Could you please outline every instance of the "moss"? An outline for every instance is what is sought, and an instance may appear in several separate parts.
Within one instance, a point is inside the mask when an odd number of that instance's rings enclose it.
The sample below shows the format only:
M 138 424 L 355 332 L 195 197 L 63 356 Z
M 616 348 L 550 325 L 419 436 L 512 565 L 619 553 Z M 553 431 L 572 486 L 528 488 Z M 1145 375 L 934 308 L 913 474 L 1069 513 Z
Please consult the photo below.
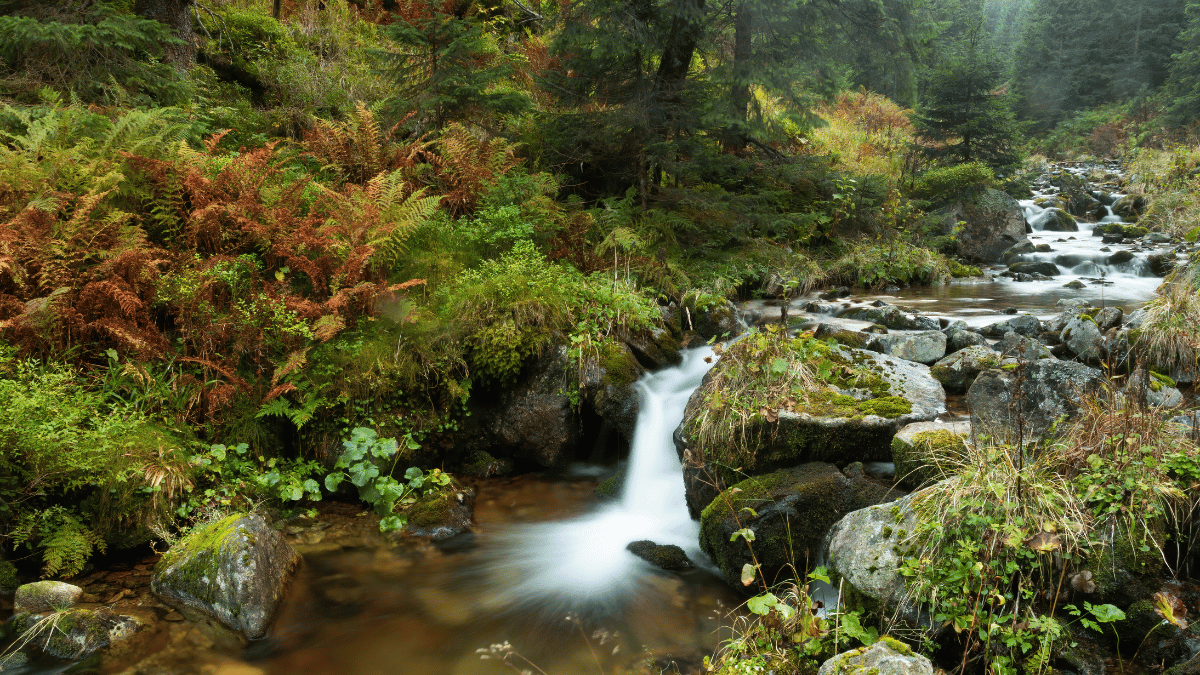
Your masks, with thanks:
M 1170 377 L 1168 375 L 1151 370 L 1150 374 L 1151 378 L 1166 387 L 1171 388 L 1176 386 L 1176 382 Z
M 424 528 L 437 526 L 444 523 L 454 515 L 454 510 L 458 503 L 456 497 L 457 487 L 452 483 L 451 485 L 443 486 L 434 492 L 424 495 L 413 504 L 407 512 L 408 524 L 413 527 Z
M 8 592 L 16 589 L 20 584 L 17 574 L 17 569 L 11 562 L 0 559 L 0 592 Z
M 477 476 L 486 475 L 497 461 L 495 457 L 483 450 L 479 450 L 471 453 L 462 463 L 461 468 L 463 473 L 470 475 Z
M 606 499 L 612 499 L 619 496 L 625 477 L 625 470 L 623 469 L 599 483 L 595 489 L 595 494 L 599 497 Z
M 177 570 L 180 580 L 188 593 L 205 602 L 214 602 L 217 585 L 211 582 L 218 578 L 219 570 L 215 567 L 220 559 L 220 553 L 230 539 L 238 534 L 238 524 L 247 514 L 236 513 L 197 529 L 169 549 L 163 556 L 158 565 L 164 568 L 175 566 L 185 555 L 190 557 L 188 562 Z M 241 610 L 236 606 L 231 606 L 231 611 L 236 615 Z
M 1018 363 L 1009 363 L 1007 364 L 1003 364 L 1000 368 L 1006 371 L 1013 371 L 1018 367 Z
M 898 437 L 893 438 L 892 446 L 893 460 L 895 464 L 897 477 L 906 485 L 914 488 L 931 481 L 938 479 L 941 475 L 937 468 L 929 464 L 929 458 L 959 455 L 965 452 L 964 436 L 945 429 L 938 429 L 918 433 L 912 436 L 911 444 L 905 442 Z
M 982 276 L 982 270 L 978 267 L 963 264 L 951 259 L 947 260 L 950 272 L 952 278 L 966 278 Z
M 1095 319 L 1091 315 L 1085 314 L 1080 314 L 1078 317 L 1079 320 L 1084 321 L 1095 323 Z
M 879 640 L 896 652 L 905 656 L 913 656 L 913 649 L 908 645 L 900 641 L 889 636 L 885 635 L 880 637 Z
M 605 385 L 621 386 L 631 384 L 642 376 L 642 368 L 626 345 L 615 340 L 610 339 L 604 341 L 600 349 L 599 362 L 604 371 L 603 381 Z

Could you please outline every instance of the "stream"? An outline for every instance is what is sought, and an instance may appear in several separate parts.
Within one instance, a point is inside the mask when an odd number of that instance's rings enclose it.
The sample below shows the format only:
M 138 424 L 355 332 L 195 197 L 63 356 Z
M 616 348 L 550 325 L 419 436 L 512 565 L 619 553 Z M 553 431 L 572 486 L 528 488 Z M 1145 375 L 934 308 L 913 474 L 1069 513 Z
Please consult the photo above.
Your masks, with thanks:
M 322 537 L 299 541 L 305 562 L 271 634 L 233 657 L 214 645 L 205 671 L 222 675 L 286 674 L 373 675 L 483 675 L 516 671 L 557 675 L 641 672 L 695 672 L 724 638 L 740 600 L 718 577 L 698 545 L 699 524 L 686 513 L 680 464 L 670 435 L 682 418 L 685 403 L 716 359 L 711 348 L 686 350 L 679 365 L 647 375 L 637 383 L 642 401 L 621 498 L 603 502 L 594 489 L 614 468 L 580 464 L 559 472 L 476 480 L 475 530 L 440 544 L 401 539 L 397 545 L 381 546 L 378 533 L 364 534 L 358 547 L 322 543 Z M 912 309 L 926 316 L 984 326 L 1019 310 L 1047 318 L 1057 313 L 1057 300 L 1086 298 L 1095 305 L 1120 306 L 1129 312 L 1149 300 L 1162 280 L 1149 272 L 1145 256 L 1172 251 L 1172 244 L 1143 240 L 1104 244 L 1081 219 L 1078 232 L 1032 231 L 1030 240 L 1051 250 L 1023 254 L 1012 261 L 1053 262 L 1060 273 L 1049 279 L 1022 281 L 1000 275 L 1006 266 L 991 266 L 984 277 L 931 288 L 910 288 L 822 301 L 814 295 L 792 301 L 788 313 L 808 325 L 833 322 L 861 328 L 865 323 L 837 318 L 844 311 L 878 300 Z M 645 539 L 681 547 L 698 567 L 682 573 L 661 571 L 625 550 L 628 543 Z M 777 302 L 746 302 L 747 314 L 765 322 L 780 316 Z M 1044 210 L 1032 200 L 1021 202 L 1028 222 L 1039 223 Z M 1108 257 L 1120 249 L 1133 252 L 1133 260 L 1112 264 Z M 360 509 L 347 505 L 346 521 L 352 521 Z M 58 673 L 61 669 L 18 669 L 23 672 Z M 1109 210 L 1101 222 L 1120 222 Z M 1082 288 L 1064 286 L 1078 279 Z M 1047 188 L 1034 198 L 1055 193 Z

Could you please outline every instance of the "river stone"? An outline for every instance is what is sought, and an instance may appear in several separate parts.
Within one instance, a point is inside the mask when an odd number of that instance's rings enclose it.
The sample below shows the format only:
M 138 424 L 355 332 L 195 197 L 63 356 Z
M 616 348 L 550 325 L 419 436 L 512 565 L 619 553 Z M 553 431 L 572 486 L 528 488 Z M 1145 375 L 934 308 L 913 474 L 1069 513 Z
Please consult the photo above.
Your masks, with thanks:
M 970 388 L 967 395 L 970 408 L 972 427 L 977 434 L 987 434 L 1000 441 L 1014 440 L 1018 431 L 1018 414 L 1023 427 L 1023 438 L 1027 441 L 1040 437 L 1062 415 L 1072 416 L 1079 411 L 1079 402 L 1084 395 L 1101 393 L 1104 383 L 1103 373 L 1078 362 L 1063 361 L 1050 358 L 1029 362 L 1023 369 L 1015 368 L 1011 370 L 995 369 L 981 373 Z M 1019 382 L 1020 389 L 1020 410 L 1015 409 L 1014 400 Z
M 949 393 L 965 393 L 980 372 L 999 366 L 1000 354 L 989 346 L 974 345 L 953 353 L 934 364 L 931 368 L 931 373 Z
M 1004 252 L 1015 245 L 1027 242 L 1025 222 L 1022 208 L 1016 200 L 1003 192 L 983 186 L 973 186 L 965 190 L 948 206 L 938 211 L 941 218 L 941 226 L 944 234 L 955 233 L 958 256 L 972 262 L 992 262 L 998 260 Z
M 475 492 L 473 488 L 465 487 L 453 478 L 450 484 L 424 494 L 407 511 L 407 522 L 402 531 L 405 535 L 426 537 L 433 541 L 442 541 L 469 531 L 472 525 L 475 500 Z
M 1079 227 L 1077 222 L 1073 216 L 1059 208 L 1048 208 L 1038 215 L 1030 222 L 1030 226 L 1036 231 L 1069 232 L 1079 232 Z
M 885 637 L 868 647 L 864 647 L 839 654 L 822 663 L 816 675 L 933 675 L 934 671 L 930 659 L 915 653 L 908 646 L 891 638 Z
M 983 335 L 974 330 L 959 330 L 948 334 L 947 351 L 949 353 L 957 352 L 972 346 L 981 346 L 990 348 L 990 343 Z
M 1177 264 L 1175 252 L 1167 252 L 1160 254 L 1154 254 L 1147 256 L 1147 263 L 1151 273 L 1157 276 L 1165 276 L 1175 269 Z
M 1148 204 L 1147 198 L 1142 195 L 1126 195 L 1115 202 L 1112 206 L 1112 210 L 1114 214 L 1119 216 L 1126 221 L 1136 222 L 1144 212 Z
M 860 464 L 848 469 L 849 476 L 828 463 L 812 462 L 740 481 L 720 495 L 702 512 L 700 520 L 700 542 L 702 550 L 712 558 L 729 584 L 735 588 L 742 589 L 741 576 L 745 564 L 761 564 L 759 570 L 769 585 L 793 576 L 793 572 L 817 561 L 822 543 L 829 529 L 846 514 L 870 505 L 892 501 L 903 494 L 863 478 Z M 732 536 L 745 527 L 754 532 L 753 555 L 746 541 Z
M 142 626 L 142 621 L 135 617 L 116 614 L 106 606 L 95 610 L 75 608 L 66 610 L 54 616 L 54 628 L 49 632 L 37 626 L 41 617 L 36 614 L 24 614 L 13 617 L 17 629 L 24 633 L 30 630 L 30 643 L 55 657 L 65 659 L 78 659 L 130 637 Z
M 941 329 L 948 337 L 954 333 L 964 330 L 969 330 L 969 325 L 964 321 L 960 319 L 954 320 L 946 320 L 946 325 Z
M 636 358 L 635 351 L 624 343 L 609 343 L 599 357 L 583 359 L 577 381 L 581 399 L 589 403 L 598 416 L 629 439 L 633 438 L 639 411 L 640 399 L 635 383 L 646 371 L 641 359 Z M 569 397 L 564 392 L 569 391 L 569 387 L 562 387 L 554 392 L 544 391 L 543 395 L 552 397 L 565 396 L 568 407 L 565 419 L 577 429 L 582 425 L 577 410 L 571 407 Z M 585 440 L 576 433 L 563 429 L 555 432 L 562 437 L 575 437 L 581 443 Z M 556 423 L 560 418 L 554 417 Z
M 73 607 L 78 601 L 83 592 L 83 588 L 64 582 L 46 580 L 23 585 L 17 588 L 14 598 L 13 613 L 18 614 L 25 612 L 37 614 Z
M 1071 321 L 1075 319 L 1082 314 L 1095 311 L 1087 300 L 1082 300 L 1076 305 L 1062 305 L 1062 312 L 1045 321 L 1045 325 L 1046 331 L 1053 333 L 1061 333 Z
M 886 305 L 881 307 L 853 308 L 842 314 L 841 318 L 863 321 L 881 325 L 891 330 L 918 330 L 918 318 L 905 312 L 895 305 Z
M 1055 263 L 1046 261 L 1038 262 L 1019 262 L 1009 265 L 1008 270 L 1013 273 L 1018 274 L 1040 274 L 1051 277 L 1056 276 L 1060 273 L 1058 267 Z
M 909 361 L 930 365 L 940 360 L 946 355 L 947 336 L 938 330 L 918 333 L 901 333 L 876 336 L 870 341 L 869 346 L 871 350 Z
M 814 330 L 814 337 L 821 340 L 834 339 L 840 344 L 854 348 L 864 348 L 872 338 L 872 335 L 833 324 L 820 323 Z
M 632 354 L 643 367 L 649 370 L 656 370 L 680 362 L 680 343 L 668 329 L 658 327 L 636 332 L 626 338 L 625 343 L 630 349 Z
M 890 443 L 895 431 L 912 422 L 932 420 L 945 411 L 945 391 L 926 366 L 868 351 L 843 348 L 841 352 L 854 361 L 854 365 L 878 376 L 887 384 L 889 395 L 902 397 L 911 404 L 911 411 L 894 417 L 883 417 L 872 414 L 850 417 L 830 417 L 779 409 L 777 421 L 771 422 L 761 415 L 754 416 L 743 425 L 741 438 L 756 451 L 740 460 L 736 466 L 713 463 L 707 458 L 742 455 L 737 449 L 717 448 L 693 448 L 693 439 L 685 431 L 703 410 L 703 389 L 698 389 L 688 401 L 683 420 L 672 436 L 684 468 L 685 495 L 690 514 L 695 518 L 727 486 L 746 476 L 754 476 L 808 461 L 850 462 L 891 460 Z M 728 366 L 723 359 L 712 370 Z
M 942 471 L 928 463 L 931 450 L 936 452 L 938 456 L 961 453 L 963 449 L 963 440 L 971 435 L 971 427 L 968 421 L 946 423 L 934 421 L 913 423 L 898 431 L 892 442 L 892 450 L 896 476 L 900 485 L 908 489 L 916 489 L 923 485 L 943 478 Z
M 194 620 L 212 619 L 251 640 L 261 638 L 266 632 L 282 599 L 285 589 L 301 560 L 300 555 L 258 514 L 235 514 L 198 529 L 171 547 L 155 567 L 151 582 L 151 590 L 163 600 Z
M 1146 388 L 1146 400 L 1147 404 L 1154 407 L 1170 409 L 1176 408 L 1183 404 L 1184 399 L 1182 393 L 1178 388 L 1161 385 L 1157 390 L 1152 386 Z
M 1102 333 L 1120 325 L 1124 315 L 1123 310 L 1119 307 L 1106 307 L 1093 315 L 1094 320 Z
M 694 565 L 682 548 L 676 545 L 661 545 L 649 540 L 642 540 L 629 543 L 626 548 L 633 554 L 662 569 L 672 571 L 682 571 L 692 569 Z
M 1082 362 L 1095 364 L 1099 362 L 1102 356 L 1102 335 L 1099 328 L 1090 316 L 1082 314 L 1070 320 L 1060 334 L 1059 338 Z
M 1135 257 L 1133 253 L 1127 250 L 1121 250 L 1115 252 L 1108 257 L 1105 262 L 1108 265 L 1116 265 L 1128 262 L 1134 259 Z
M 1006 359 L 1024 359 L 1028 360 L 1052 358 L 1053 354 L 1049 348 L 1037 339 L 1022 336 L 1010 331 L 995 345 L 996 350 L 1000 352 L 1002 357 Z
M 1010 331 L 1021 335 L 1030 336 L 1037 335 L 1041 330 L 1041 324 L 1037 317 L 1028 314 L 1024 314 L 983 327 L 980 331 L 985 337 L 1000 338 Z
M 1026 240 L 1015 245 L 1004 252 L 1000 259 L 1006 261 L 1011 259 L 1019 255 L 1036 252 L 1036 247 L 1030 240 Z

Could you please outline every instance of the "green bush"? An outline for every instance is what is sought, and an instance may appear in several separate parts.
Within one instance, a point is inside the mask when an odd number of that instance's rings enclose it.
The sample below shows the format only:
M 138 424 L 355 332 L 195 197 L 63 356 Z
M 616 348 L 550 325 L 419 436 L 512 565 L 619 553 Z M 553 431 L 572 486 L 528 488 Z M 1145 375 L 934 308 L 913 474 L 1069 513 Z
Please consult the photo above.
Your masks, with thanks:
M 947 167 L 934 168 L 917 177 L 910 192 L 912 198 L 935 202 L 945 199 L 966 188 L 977 185 L 996 186 L 992 169 L 980 162 L 971 162 Z

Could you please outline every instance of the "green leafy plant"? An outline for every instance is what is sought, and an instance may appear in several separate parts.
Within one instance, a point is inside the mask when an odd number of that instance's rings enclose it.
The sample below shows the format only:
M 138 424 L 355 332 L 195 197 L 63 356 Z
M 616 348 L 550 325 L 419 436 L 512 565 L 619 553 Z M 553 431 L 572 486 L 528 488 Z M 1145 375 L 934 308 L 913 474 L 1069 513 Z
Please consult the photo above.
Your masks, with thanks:
M 407 524 L 406 515 L 395 512 L 397 505 L 411 504 L 421 495 L 449 485 L 450 477 L 436 468 L 427 474 L 417 467 L 406 469 L 401 482 L 392 476 L 400 445 L 396 439 L 380 439 L 373 429 L 359 427 L 352 430 L 350 437 L 343 442 L 343 452 L 335 464 L 335 470 L 325 477 L 325 488 L 331 492 L 336 491 L 343 481 L 348 481 L 357 488 L 360 499 L 372 505 L 377 515 L 381 516 L 380 529 L 385 532 L 400 529 Z M 419 445 L 410 432 L 402 440 L 407 449 L 417 449 Z

